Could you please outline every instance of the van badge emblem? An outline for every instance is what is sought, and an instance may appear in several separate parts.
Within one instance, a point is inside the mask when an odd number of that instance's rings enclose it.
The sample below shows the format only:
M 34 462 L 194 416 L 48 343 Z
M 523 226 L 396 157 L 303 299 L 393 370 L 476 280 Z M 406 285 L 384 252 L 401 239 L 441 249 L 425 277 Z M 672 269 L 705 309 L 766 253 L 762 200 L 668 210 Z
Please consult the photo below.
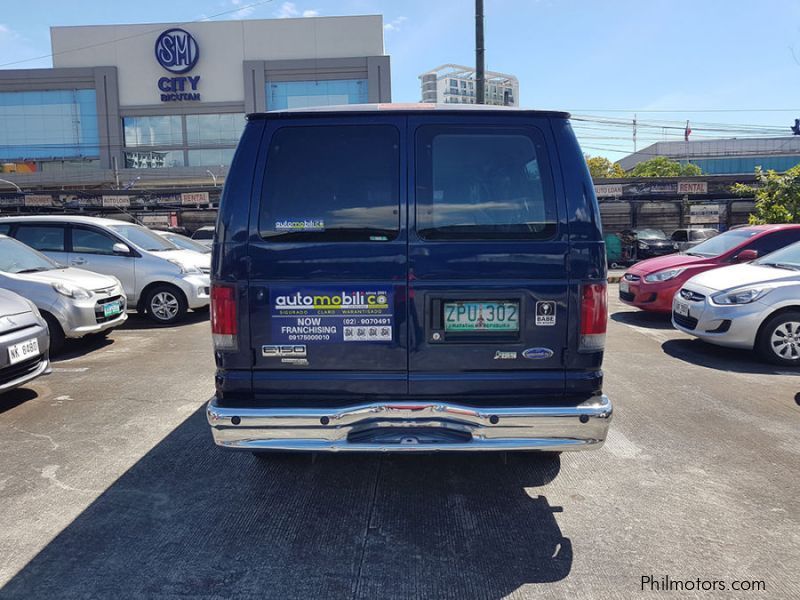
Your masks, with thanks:
M 547 359 L 551 358 L 554 354 L 553 350 L 548 348 L 540 347 L 535 348 L 528 348 L 522 352 L 522 356 L 527 359 L 534 360 L 540 360 Z
M 501 351 L 499 350 L 495 352 L 494 360 L 513 360 L 517 359 L 517 352 L 509 351 Z

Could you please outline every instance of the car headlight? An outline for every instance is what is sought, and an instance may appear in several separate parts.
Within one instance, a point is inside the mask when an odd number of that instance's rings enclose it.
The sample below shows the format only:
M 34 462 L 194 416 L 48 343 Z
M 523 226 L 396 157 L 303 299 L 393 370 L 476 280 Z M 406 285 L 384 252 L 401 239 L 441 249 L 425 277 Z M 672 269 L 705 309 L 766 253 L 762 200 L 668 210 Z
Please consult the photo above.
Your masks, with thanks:
M 638 243 L 638 248 L 641 249 L 645 250 L 649 249 L 649 245 L 647 243 L 640 241 Z
M 202 274 L 201 269 L 195 266 L 186 265 L 176 260 L 168 259 L 169 262 L 177 266 L 180 270 L 181 274 Z
M 716 304 L 725 305 L 732 305 L 749 304 L 759 299 L 773 289 L 770 287 L 754 287 L 722 292 L 712 295 L 712 299 Z
M 685 268 L 676 268 L 653 273 L 645 276 L 645 281 L 650 283 L 655 282 L 661 282 L 673 279 L 678 276 L 685 271 Z
M 59 293 L 65 296 L 80 300 L 91 298 L 91 292 L 81 287 L 72 284 L 61 282 L 54 282 L 52 285 L 53 289 Z

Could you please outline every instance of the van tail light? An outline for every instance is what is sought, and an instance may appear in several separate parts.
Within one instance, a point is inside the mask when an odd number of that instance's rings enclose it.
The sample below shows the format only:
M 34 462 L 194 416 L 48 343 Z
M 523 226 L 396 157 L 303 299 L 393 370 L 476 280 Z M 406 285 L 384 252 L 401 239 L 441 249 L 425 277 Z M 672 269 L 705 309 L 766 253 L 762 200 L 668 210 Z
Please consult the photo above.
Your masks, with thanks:
M 605 344 L 608 312 L 607 305 L 607 284 L 583 284 L 582 289 L 580 333 L 579 351 L 586 352 L 603 351 Z
M 212 284 L 210 296 L 210 316 L 213 342 L 216 350 L 236 350 L 238 341 L 237 337 L 238 329 L 236 295 L 236 288 L 231 285 Z

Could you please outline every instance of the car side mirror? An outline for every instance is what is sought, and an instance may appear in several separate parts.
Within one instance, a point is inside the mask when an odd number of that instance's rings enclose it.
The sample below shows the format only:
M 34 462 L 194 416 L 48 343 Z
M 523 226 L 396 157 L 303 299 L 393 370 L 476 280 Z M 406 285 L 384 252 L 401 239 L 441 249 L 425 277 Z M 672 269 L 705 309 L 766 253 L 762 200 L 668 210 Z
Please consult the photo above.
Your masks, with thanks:
M 113 244 L 112 249 L 113 253 L 117 255 L 130 255 L 131 251 L 129 247 L 126 244 L 119 242 Z
M 752 249 L 745 249 L 735 256 L 733 260 L 734 263 L 743 263 L 750 262 L 757 259 L 759 256 L 757 251 Z

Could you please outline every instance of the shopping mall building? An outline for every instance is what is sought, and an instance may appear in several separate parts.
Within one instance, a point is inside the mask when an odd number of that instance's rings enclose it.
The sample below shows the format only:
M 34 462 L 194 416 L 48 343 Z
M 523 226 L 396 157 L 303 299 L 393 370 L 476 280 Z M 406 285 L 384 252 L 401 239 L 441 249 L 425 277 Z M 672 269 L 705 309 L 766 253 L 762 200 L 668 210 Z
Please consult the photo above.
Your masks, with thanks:
M 382 16 L 355 16 L 264 20 L 63 27 L 51 27 L 53 69 L 0 70 L 0 179 L 0 208 L 23 200 L 12 184 L 20 187 L 32 200 L 24 205 L 48 204 L 42 193 L 63 190 L 85 195 L 87 189 L 119 189 L 132 196 L 140 190 L 175 187 L 212 189 L 223 180 L 248 113 L 307 106 L 391 101 L 390 60 L 384 52 Z M 69 201 L 53 197 L 54 206 Z M 127 206 L 134 206 L 136 201 L 130 197 Z

